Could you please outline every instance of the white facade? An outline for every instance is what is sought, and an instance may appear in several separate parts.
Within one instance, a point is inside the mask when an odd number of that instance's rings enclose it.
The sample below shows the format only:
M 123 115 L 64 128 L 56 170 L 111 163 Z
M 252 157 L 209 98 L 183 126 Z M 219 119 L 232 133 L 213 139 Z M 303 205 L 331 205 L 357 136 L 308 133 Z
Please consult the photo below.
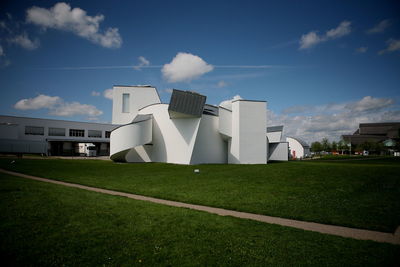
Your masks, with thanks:
M 232 136 L 230 140 L 230 144 L 228 158 L 228 163 L 239 163 L 244 164 L 248 163 L 253 164 L 265 164 L 267 160 L 267 148 L 265 135 L 266 127 L 266 101 L 255 101 L 237 100 L 232 102 Z
M 126 124 L 131 122 L 137 115 L 139 110 L 144 107 L 153 104 L 157 104 L 161 103 L 157 90 L 153 87 L 145 85 L 147 86 L 113 86 L 113 105 L 112 120 L 112 124 Z
M 281 161 L 288 161 L 289 154 L 288 151 L 288 143 L 286 142 L 280 142 L 278 143 L 273 143 L 269 144 L 269 155 L 268 160 Z
M 288 142 L 289 146 L 290 154 L 292 158 L 300 159 L 305 158 L 310 156 L 310 148 L 308 144 L 301 140 L 297 138 L 289 137 L 287 137 L 286 140 Z
M 267 127 L 267 131 L 266 133 L 268 146 L 267 144 L 268 150 L 268 160 L 275 161 L 288 161 L 289 154 L 288 149 L 288 143 L 283 141 L 282 142 L 283 126 L 273 126 L 271 127 Z
M 79 122 L 60 120 L 34 118 L 7 116 L 0 116 L 0 153 L 36 153 L 50 155 L 55 153 L 68 155 L 75 154 L 75 149 L 79 150 L 77 143 L 96 143 L 98 148 L 97 154 L 102 155 L 109 155 L 109 136 L 111 132 L 116 126 L 108 124 Z
M 163 162 L 181 164 L 221 163 L 248 164 L 267 164 L 266 111 L 266 101 L 250 101 L 241 99 L 232 102 L 231 109 L 205 105 L 206 97 L 193 92 L 174 90 L 169 104 L 161 104 L 158 99 L 153 99 L 153 103 L 149 103 L 131 114 L 138 114 L 130 118 L 119 111 L 123 109 L 123 94 L 129 93 L 129 88 L 133 88 L 133 94 L 138 90 L 134 87 L 125 87 L 122 93 L 120 88 L 113 88 L 119 92 L 113 95 L 120 99 L 114 99 L 113 109 L 119 112 L 113 115 L 113 122 L 122 121 L 126 123 L 115 129 L 111 134 L 111 159 L 118 161 L 135 162 Z M 148 87 L 140 90 L 146 90 L 150 91 Z

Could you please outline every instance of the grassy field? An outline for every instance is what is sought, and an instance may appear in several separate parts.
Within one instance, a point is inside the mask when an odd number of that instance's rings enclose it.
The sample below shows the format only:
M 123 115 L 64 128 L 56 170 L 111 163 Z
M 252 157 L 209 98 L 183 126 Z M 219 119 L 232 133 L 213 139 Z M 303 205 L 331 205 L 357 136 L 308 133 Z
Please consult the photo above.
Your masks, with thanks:
M 380 266 L 396 266 L 400 259 L 400 246 L 376 243 L 371 241 L 361 241 L 326 235 L 229 217 L 225 217 L 179 208 L 170 207 L 55 185 L 14 177 L 0 173 L 0 241 L 1 261 L 4 266 L 184 266 Z M 98 163 L 89 162 L 91 167 Z
M 155 163 L 147 164 L 119 164 L 108 161 L 88 160 L 30 159 L 14 159 L 0 158 L 0 167 L 11 170 L 64 181 L 167 199 L 281 217 L 390 232 L 393 232 L 400 223 L 400 160 L 387 158 L 381 160 L 328 162 L 320 161 L 306 161 L 278 163 L 263 165 L 209 165 L 187 166 Z M 195 168 L 200 168 L 200 174 L 192 173 Z

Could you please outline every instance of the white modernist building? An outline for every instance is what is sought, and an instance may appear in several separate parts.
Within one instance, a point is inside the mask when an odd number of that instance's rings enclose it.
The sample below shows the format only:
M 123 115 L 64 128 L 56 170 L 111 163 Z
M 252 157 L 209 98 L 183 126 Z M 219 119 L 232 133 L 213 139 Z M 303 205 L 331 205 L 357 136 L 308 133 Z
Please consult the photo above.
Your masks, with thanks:
M 292 137 L 287 137 L 286 140 L 288 142 L 289 146 L 290 154 L 291 158 L 302 159 L 310 156 L 310 147 L 307 143 L 300 139 Z
M 286 142 L 281 142 L 281 128 L 280 137 L 276 137 L 274 133 L 267 133 L 266 102 L 240 99 L 231 101 L 229 105 L 221 106 L 206 105 L 206 96 L 190 91 L 173 90 L 169 104 L 161 103 L 156 88 L 149 86 L 113 86 L 113 106 L 112 123 L 121 125 L 111 132 L 110 145 L 110 156 L 112 160 L 128 162 L 163 162 L 181 164 L 221 163 L 250 164 L 265 164 L 269 160 L 287 160 L 288 151 Z M 267 153 L 270 149 L 272 154 Z
M 82 145 L 91 144 L 96 147 L 96 155 L 109 156 L 110 136 L 111 132 L 116 126 L 109 124 L 94 123 L 35 118 L 8 116 L 0 116 L 0 153 L 21 154 L 33 154 L 56 155 L 71 156 L 81 154 Z

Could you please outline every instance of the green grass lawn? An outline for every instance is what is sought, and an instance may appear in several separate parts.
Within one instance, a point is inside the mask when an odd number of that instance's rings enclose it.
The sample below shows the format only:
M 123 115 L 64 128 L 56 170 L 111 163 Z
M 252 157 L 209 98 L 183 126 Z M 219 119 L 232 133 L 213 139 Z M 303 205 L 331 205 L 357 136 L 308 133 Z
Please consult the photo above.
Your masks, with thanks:
M 186 209 L 165 206 L 45 183 L 14 177 L 0 173 L 0 243 L 1 261 L 3 266 L 183 266 L 349 266 L 396 266 L 400 260 L 400 246 L 349 239 L 229 217 L 224 217 Z M 108 166 L 108 163 L 84 162 L 90 166 Z M 77 162 L 68 161 L 59 164 L 76 164 Z
M 157 163 L 141 164 L 118 164 L 110 161 L 88 160 L 32 159 L 14 159 L 0 158 L 0 167 L 11 170 L 54 179 L 109 189 L 186 202 L 274 216 L 375 230 L 393 232 L 400 223 L 400 161 L 396 159 L 389 159 L 361 161 L 340 161 L 336 162 L 310 161 L 275 163 L 264 165 L 207 165 L 187 166 Z M 200 174 L 192 173 L 195 168 L 200 168 Z M 11 164 L 12 159 L 16 162 Z

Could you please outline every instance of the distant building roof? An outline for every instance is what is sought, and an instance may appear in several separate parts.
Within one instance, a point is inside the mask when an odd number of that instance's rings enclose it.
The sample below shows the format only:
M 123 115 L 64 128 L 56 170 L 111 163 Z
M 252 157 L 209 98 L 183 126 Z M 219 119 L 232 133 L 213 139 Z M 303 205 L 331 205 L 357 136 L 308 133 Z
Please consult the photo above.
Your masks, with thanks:
M 395 139 L 399 138 L 400 126 L 400 122 L 385 122 L 381 123 L 360 123 L 358 129 L 351 135 L 342 135 L 342 137 L 345 141 L 350 142 L 353 144 L 361 144 L 365 142 L 380 142 L 390 138 L 395 138 Z
M 283 125 L 281 126 L 275 126 L 267 127 L 267 132 L 279 132 L 283 131 Z
M 305 141 L 295 137 L 288 136 L 288 138 L 291 138 L 299 142 L 304 148 L 308 148 L 310 147 L 306 141 L 305 143 Z
M 363 144 L 361 143 L 370 142 L 380 142 L 386 140 L 387 138 L 386 136 L 372 135 L 342 135 L 342 137 L 344 141 L 352 143 L 354 145 Z

